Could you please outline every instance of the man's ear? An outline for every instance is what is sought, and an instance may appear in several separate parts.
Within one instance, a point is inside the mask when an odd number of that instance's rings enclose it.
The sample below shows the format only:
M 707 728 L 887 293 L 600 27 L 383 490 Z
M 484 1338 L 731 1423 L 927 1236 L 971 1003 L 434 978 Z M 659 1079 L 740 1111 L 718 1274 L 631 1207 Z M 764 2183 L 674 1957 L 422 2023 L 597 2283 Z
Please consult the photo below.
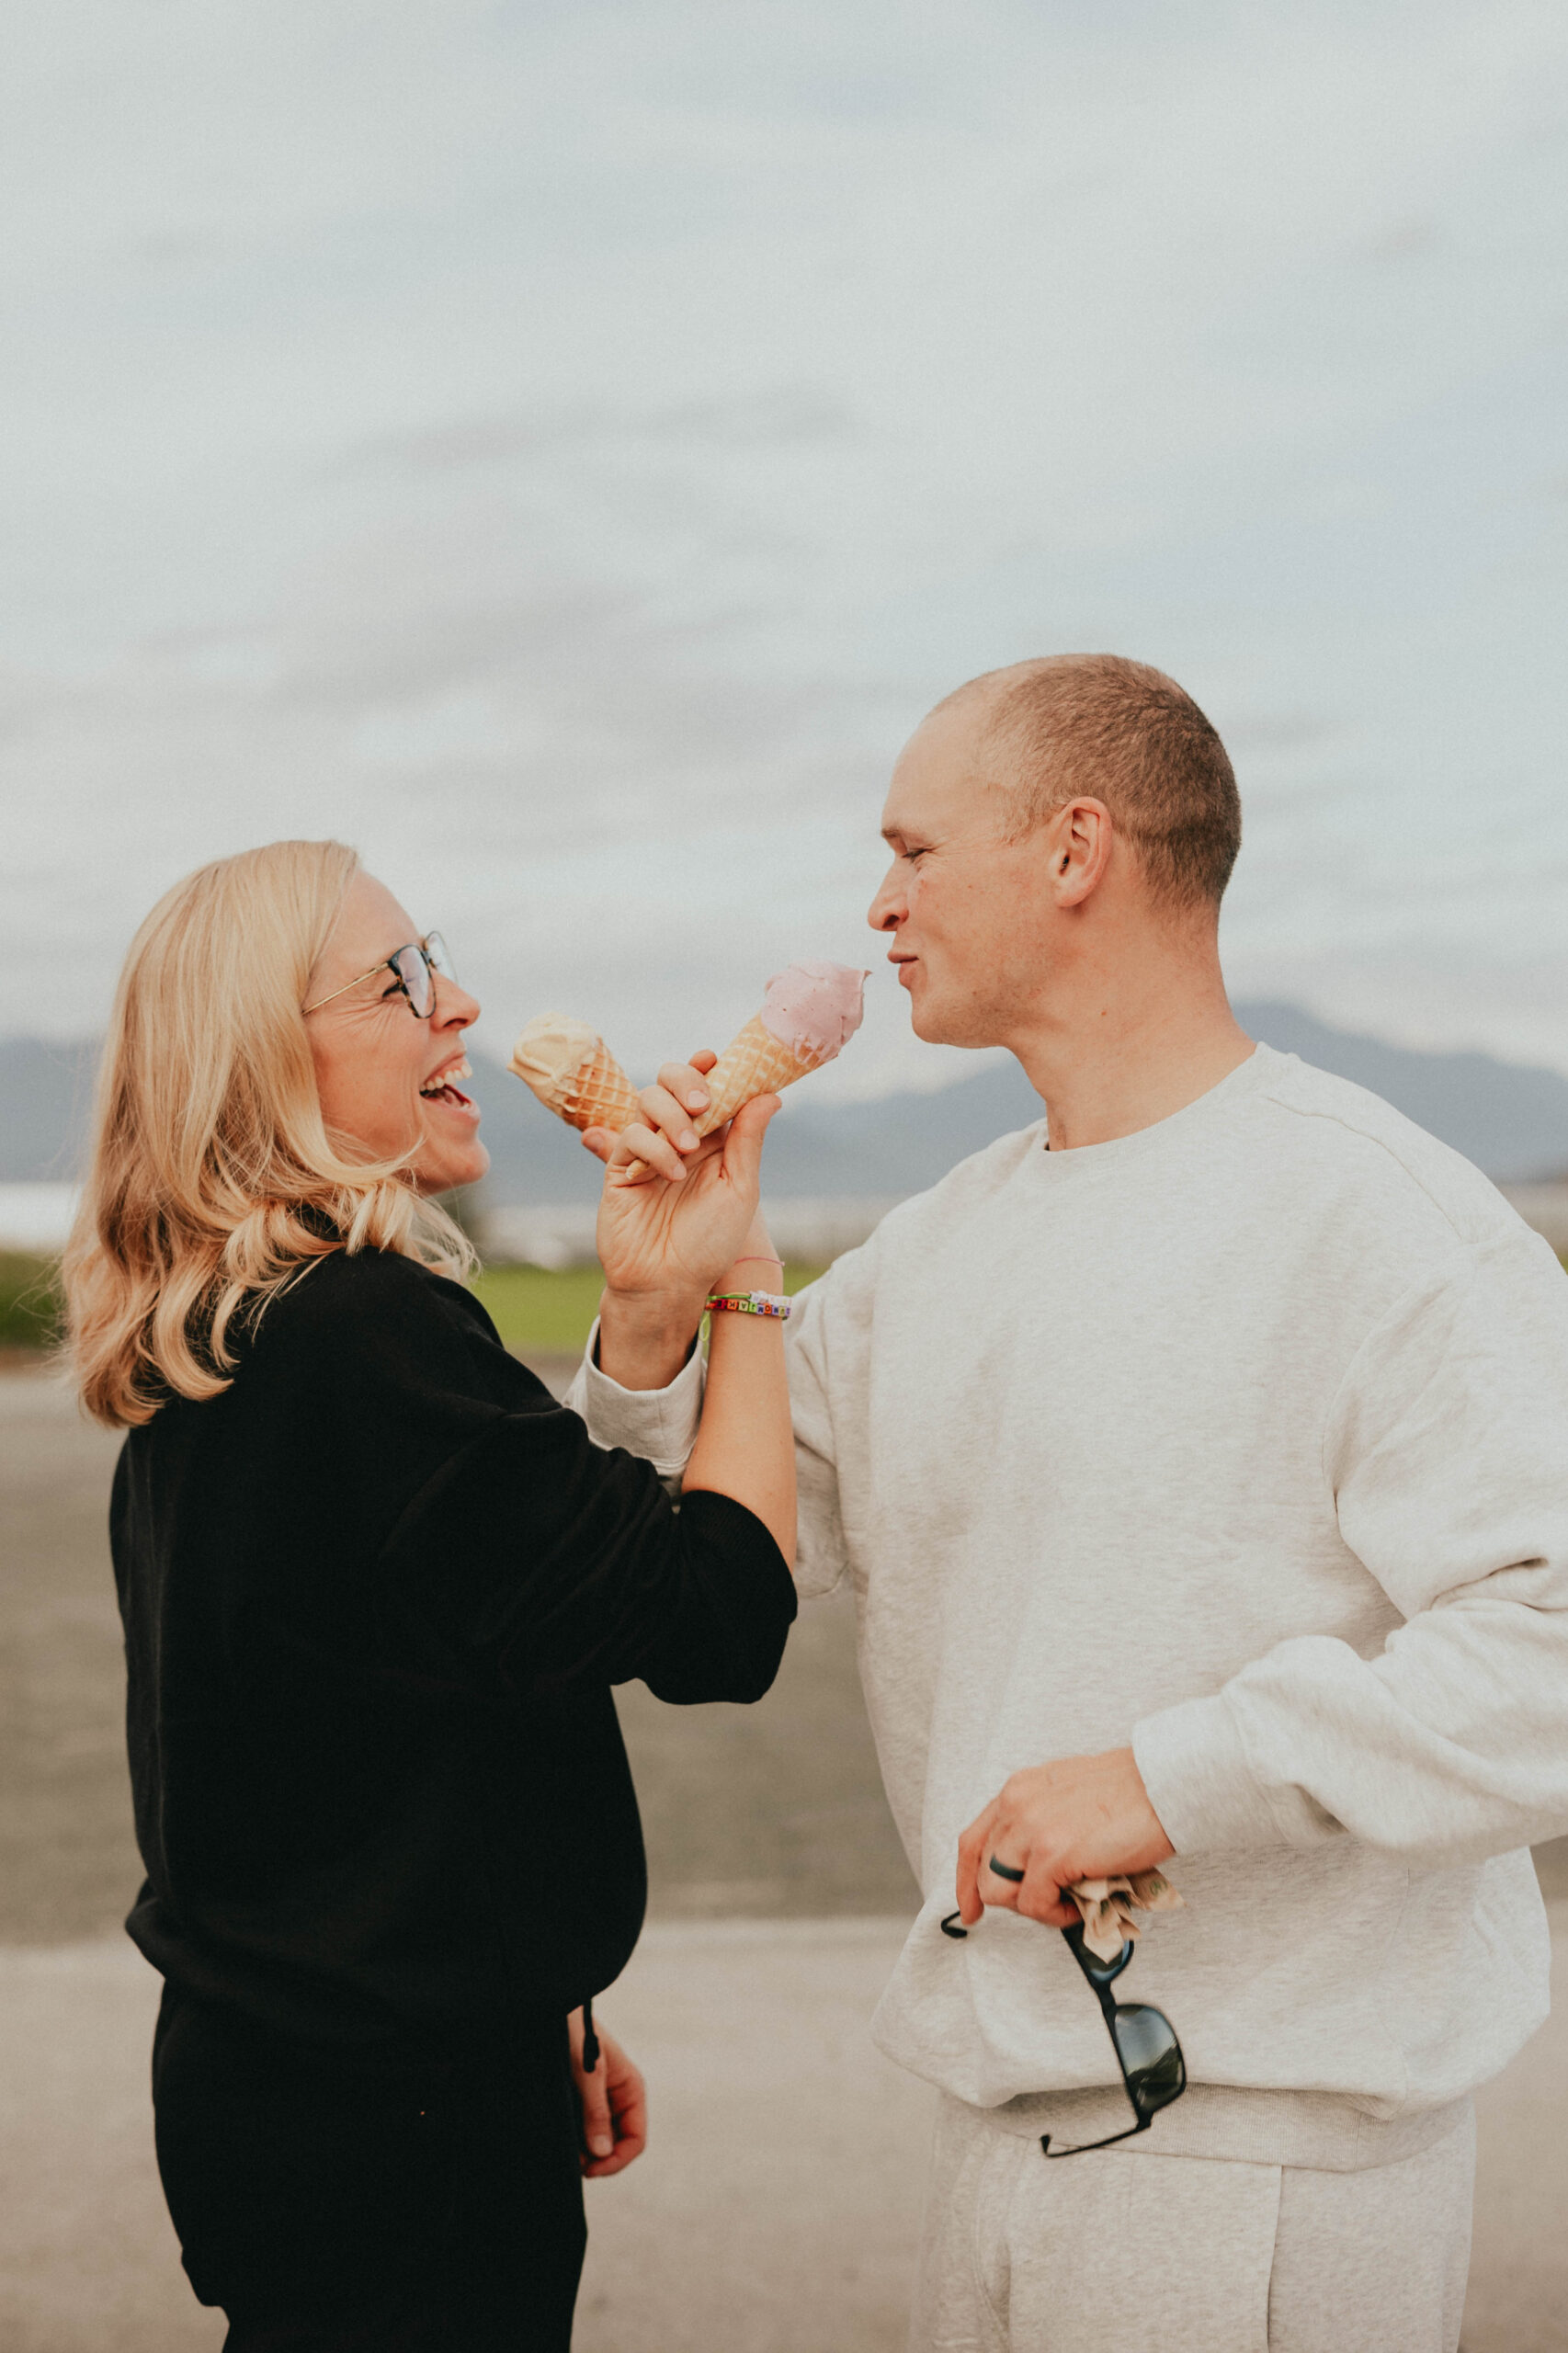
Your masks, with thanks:
M 1066 908 L 1085 904 L 1103 880 L 1109 864 L 1114 830 L 1113 821 L 1105 804 L 1092 797 L 1073 800 L 1052 814 L 1047 824 L 1049 863 L 1052 892 L 1059 906 Z

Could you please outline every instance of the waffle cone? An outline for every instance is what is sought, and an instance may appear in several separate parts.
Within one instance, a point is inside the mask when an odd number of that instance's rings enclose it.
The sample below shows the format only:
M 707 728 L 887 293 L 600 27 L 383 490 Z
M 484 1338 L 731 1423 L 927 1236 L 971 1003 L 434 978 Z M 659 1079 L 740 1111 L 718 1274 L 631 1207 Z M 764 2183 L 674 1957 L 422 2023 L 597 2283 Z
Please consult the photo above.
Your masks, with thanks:
M 592 1126 L 605 1126 L 617 1134 L 642 1115 L 638 1096 L 623 1069 L 601 1040 L 590 1061 L 581 1067 L 570 1087 L 561 1115 L 580 1131 Z
M 711 1097 L 710 1108 L 695 1123 L 699 1133 L 705 1136 L 732 1117 L 748 1101 L 759 1094 L 778 1091 L 822 1065 L 816 1059 L 801 1059 L 777 1039 L 757 1014 L 744 1027 L 722 1054 L 706 1082 Z
M 555 1078 L 545 1076 L 514 1052 L 510 1065 L 549 1109 L 578 1131 L 599 1125 L 618 1133 L 642 1115 L 641 1104 L 628 1076 L 602 1040 L 597 1040 L 577 1070 Z

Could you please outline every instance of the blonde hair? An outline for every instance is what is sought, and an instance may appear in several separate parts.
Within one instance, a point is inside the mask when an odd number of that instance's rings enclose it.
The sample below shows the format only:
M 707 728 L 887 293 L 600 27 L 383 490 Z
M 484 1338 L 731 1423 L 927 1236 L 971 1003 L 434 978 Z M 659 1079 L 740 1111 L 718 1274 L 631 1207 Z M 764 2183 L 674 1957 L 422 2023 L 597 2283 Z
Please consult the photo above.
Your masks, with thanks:
M 403 1254 L 435 1270 L 460 1278 L 472 1268 L 473 1251 L 449 1216 L 416 1193 L 403 1163 L 347 1158 L 325 1129 L 301 1006 L 360 860 L 339 842 L 282 841 L 205 866 L 167 892 L 139 929 L 121 974 L 99 1074 L 90 1171 L 63 1263 L 67 1355 L 85 1409 L 113 1427 L 146 1423 L 169 1393 L 206 1400 L 231 1385 L 235 1317 L 253 1324 L 269 1301 L 328 1253 L 372 1247 Z

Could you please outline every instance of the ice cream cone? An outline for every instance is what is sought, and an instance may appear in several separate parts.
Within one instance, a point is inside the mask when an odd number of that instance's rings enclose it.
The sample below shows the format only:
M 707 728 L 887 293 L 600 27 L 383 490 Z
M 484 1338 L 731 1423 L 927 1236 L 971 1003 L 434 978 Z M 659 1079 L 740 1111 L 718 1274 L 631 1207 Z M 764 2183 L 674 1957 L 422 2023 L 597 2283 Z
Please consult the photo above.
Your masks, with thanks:
M 802 1058 L 771 1033 L 759 1012 L 751 1018 L 728 1046 L 706 1081 L 711 1097 L 709 1109 L 694 1121 L 699 1135 L 706 1135 L 733 1117 L 748 1101 L 761 1094 L 779 1090 L 821 1066 L 823 1057 Z
M 768 982 L 761 1009 L 733 1039 L 709 1076 L 710 1108 L 695 1122 L 700 1134 L 709 1134 L 756 1096 L 785 1087 L 833 1060 L 861 1021 L 864 971 L 817 961 L 792 965 Z
M 600 1040 L 592 1059 L 579 1070 L 574 1085 L 563 1101 L 561 1115 L 578 1130 L 601 1125 L 618 1133 L 642 1115 L 636 1091 L 620 1065 Z
M 707 1136 L 757 1095 L 785 1087 L 834 1058 L 861 1021 L 864 972 L 826 962 L 805 962 L 790 966 L 768 982 L 762 1008 L 733 1039 L 709 1078 L 710 1108 L 695 1124 Z M 517 1040 L 508 1065 L 554 1114 L 580 1131 L 599 1125 L 618 1133 L 642 1116 L 641 1100 L 597 1030 L 573 1017 L 549 1012 L 529 1022 Z
M 641 1104 L 629 1078 L 597 1032 L 572 1017 L 547 1013 L 529 1023 L 517 1039 L 508 1064 L 551 1111 L 578 1131 L 599 1125 L 618 1133 L 641 1116 Z

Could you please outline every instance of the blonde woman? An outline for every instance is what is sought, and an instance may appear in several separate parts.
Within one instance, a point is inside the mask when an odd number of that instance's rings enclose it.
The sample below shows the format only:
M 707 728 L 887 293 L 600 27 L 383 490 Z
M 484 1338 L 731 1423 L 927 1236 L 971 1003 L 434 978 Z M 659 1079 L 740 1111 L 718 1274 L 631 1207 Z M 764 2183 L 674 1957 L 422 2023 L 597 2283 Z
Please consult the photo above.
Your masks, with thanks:
M 706 1415 L 677 1514 L 648 1463 L 593 1448 L 582 1422 L 508 1355 L 462 1279 L 468 1245 L 431 1197 L 484 1173 L 462 1041 L 479 1009 L 429 938 L 341 845 L 290 842 L 208 866 L 163 899 L 131 946 L 106 1050 L 93 1168 L 66 1266 L 72 1350 L 86 1407 L 128 1433 L 113 1493 L 112 1541 L 128 1655 L 130 1759 L 145 1881 L 127 1926 L 166 1984 L 153 2055 L 158 2160 L 196 2295 L 229 2314 L 228 2347 L 252 2353 L 566 2347 L 584 2244 L 581 2176 L 614 2173 L 643 2145 L 642 2081 L 608 2035 L 596 2055 L 590 1999 L 620 1972 L 639 1935 L 645 1889 L 640 1827 L 610 1686 L 638 1677 L 670 1700 L 756 1699 L 772 1682 L 793 1611 L 793 1465 L 778 1322 L 716 1314 Z M 630 1389 L 663 1386 L 689 1347 L 710 1288 L 770 1247 L 755 1221 L 767 1097 L 695 1154 L 679 1108 L 650 1090 L 648 1119 L 615 1146 L 601 1213 L 600 1371 Z

